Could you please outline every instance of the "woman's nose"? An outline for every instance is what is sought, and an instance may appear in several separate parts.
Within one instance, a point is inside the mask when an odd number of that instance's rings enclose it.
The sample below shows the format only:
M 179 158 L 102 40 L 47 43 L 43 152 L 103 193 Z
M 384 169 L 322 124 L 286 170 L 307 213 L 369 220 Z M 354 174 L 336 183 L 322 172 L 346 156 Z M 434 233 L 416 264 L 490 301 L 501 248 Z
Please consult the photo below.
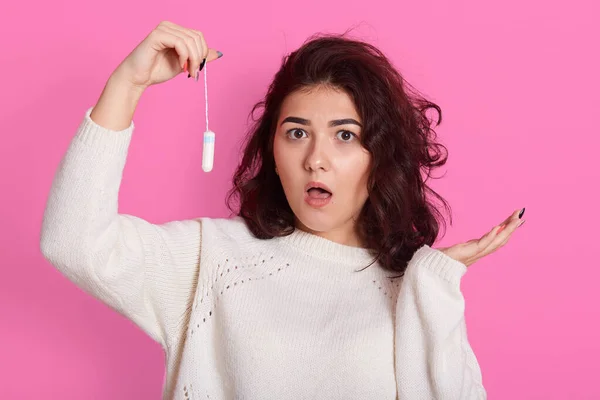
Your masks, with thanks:
M 305 168 L 308 170 L 316 171 L 320 169 L 325 171 L 329 170 L 330 167 L 327 144 L 324 140 L 318 139 L 310 144 L 309 148 L 308 153 L 305 160 Z

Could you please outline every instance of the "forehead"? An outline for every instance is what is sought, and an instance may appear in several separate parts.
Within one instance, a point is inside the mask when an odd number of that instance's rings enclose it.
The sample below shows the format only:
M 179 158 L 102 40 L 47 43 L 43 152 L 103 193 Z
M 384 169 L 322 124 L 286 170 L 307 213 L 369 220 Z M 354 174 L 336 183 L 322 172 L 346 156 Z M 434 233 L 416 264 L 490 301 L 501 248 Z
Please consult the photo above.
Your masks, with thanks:
M 312 120 L 324 119 L 328 121 L 332 119 L 348 118 L 351 117 L 360 121 L 356 108 L 351 98 L 348 94 L 341 90 L 323 86 L 297 91 L 292 93 L 286 97 L 281 107 L 280 118 L 281 119 L 291 115 L 306 118 Z

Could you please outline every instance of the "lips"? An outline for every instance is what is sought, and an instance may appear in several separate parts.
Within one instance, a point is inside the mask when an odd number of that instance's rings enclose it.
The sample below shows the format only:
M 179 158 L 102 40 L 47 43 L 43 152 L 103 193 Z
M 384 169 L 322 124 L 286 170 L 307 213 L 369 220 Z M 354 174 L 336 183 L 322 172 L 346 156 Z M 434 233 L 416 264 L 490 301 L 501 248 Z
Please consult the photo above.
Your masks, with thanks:
M 321 182 L 315 181 L 310 181 L 305 187 L 305 191 L 310 192 L 311 190 L 315 190 L 319 192 L 320 193 L 328 193 L 330 196 L 332 193 L 332 191 L 328 186 Z
M 305 188 L 309 196 L 316 199 L 325 199 L 332 196 L 330 195 L 334 194 L 328 186 L 321 182 L 312 181 L 307 184 Z
M 332 192 L 330 188 L 326 185 L 320 182 L 313 181 L 306 185 L 305 200 L 310 206 L 317 208 L 323 207 L 329 203 L 332 196 Z

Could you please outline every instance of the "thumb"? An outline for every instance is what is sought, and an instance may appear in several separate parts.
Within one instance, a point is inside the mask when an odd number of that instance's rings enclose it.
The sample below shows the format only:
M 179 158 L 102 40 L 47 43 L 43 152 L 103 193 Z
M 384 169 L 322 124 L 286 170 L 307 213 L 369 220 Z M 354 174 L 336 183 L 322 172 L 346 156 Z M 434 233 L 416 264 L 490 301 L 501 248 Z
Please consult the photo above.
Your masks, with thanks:
M 209 48 L 208 53 L 206 60 L 208 62 L 214 61 L 215 60 L 223 56 L 223 52 L 222 54 L 221 52 L 211 48 Z

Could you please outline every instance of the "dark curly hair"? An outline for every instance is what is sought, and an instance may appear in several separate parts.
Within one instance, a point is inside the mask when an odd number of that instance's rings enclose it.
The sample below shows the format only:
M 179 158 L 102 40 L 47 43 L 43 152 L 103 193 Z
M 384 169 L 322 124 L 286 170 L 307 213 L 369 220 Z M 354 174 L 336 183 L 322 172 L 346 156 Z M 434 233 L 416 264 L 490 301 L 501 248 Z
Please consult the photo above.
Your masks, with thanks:
M 280 108 L 286 96 L 296 91 L 322 85 L 344 90 L 352 99 L 364 125 L 361 136 L 361 144 L 370 152 L 372 159 L 368 184 L 369 196 L 358 218 L 358 234 L 383 268 L 403 274 L 415 251 L 424 244 L 432 245 L 438 236 L 440 223 L 445 227 L 445 222 L 441 213 L 426 196 L 430 194 L 440 201 L 450 216 L 451 210 L 447 202 L 426 184 L 433 169 L 444 165 L 447 159 L 447 148 L 436 141 L 436 134 L 426 113 L 429 109 L 437 112 L 437 125 L 441 124 L 441 110 L 439 106 L 427 100 L 406 81 L 379 49 L 363 41 L 347 38 L 345 34 L 319 34 L 310 38 L 297 50 L 286 56 L 268 89 L 265 98 L 254 106 L 250 114 L 253 123 L 245 139 L 242 158 L 233 177 L 233 186 L 227 195 L 227 206 L 235 214 L 242 217 L 250 230 L 257 238 L 266 239 L 291 234 L 294 229 L 294 215 L 287 201 L 279 178 L 275 172 L 273 144 Z M 258 109 L 264 110 L 258 119 L 254 117 Z

